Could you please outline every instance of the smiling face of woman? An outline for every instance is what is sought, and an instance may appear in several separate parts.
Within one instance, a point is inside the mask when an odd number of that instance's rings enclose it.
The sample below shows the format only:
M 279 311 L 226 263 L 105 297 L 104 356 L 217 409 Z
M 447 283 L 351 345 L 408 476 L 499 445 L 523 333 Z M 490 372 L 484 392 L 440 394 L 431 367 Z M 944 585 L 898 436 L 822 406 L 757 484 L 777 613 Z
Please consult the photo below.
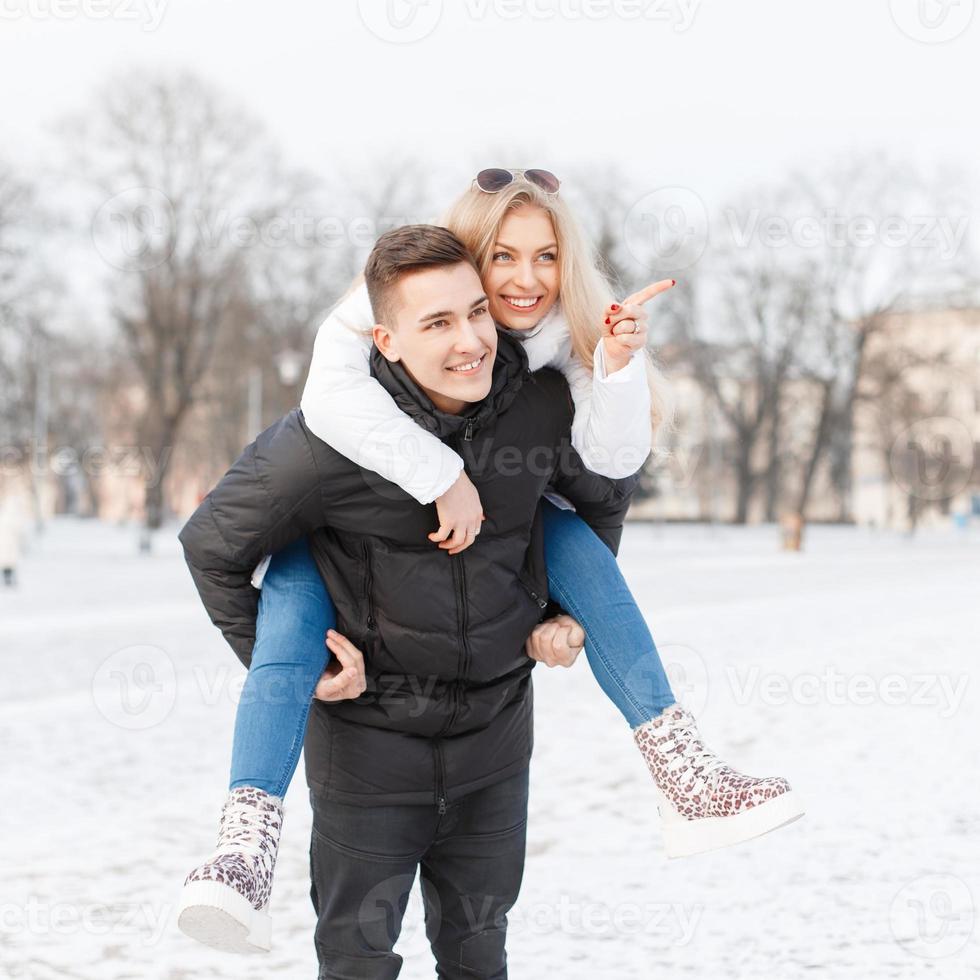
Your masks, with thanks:
M 559 287 L 558 248 L 554 226 L 546 210 L 526 202 L 510 212 L 501 224 L 493 247 L 492 260 L 483 282 L 493 317 L 500 325 L 517 330 L 528 330 L 537 325 L 558 299 Z

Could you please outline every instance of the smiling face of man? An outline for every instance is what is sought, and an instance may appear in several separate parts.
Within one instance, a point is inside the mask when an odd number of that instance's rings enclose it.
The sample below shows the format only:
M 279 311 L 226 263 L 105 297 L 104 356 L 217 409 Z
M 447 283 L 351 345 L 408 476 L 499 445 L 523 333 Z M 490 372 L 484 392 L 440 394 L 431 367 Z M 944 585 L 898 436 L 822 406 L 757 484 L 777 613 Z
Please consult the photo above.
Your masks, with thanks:
M 400 362 L 437 408 L 451 414 L 459 414 L 469 405 L 486 397 L 490 390 L 497 345 L 496 326 L 490 313 L 488 300 L 476 270 L 468 261 L 451 265 L 406 272 L 390 286 L 385 315 L 387 322 L 374 326 L 373 339 L 379 350 L 389 361 Z

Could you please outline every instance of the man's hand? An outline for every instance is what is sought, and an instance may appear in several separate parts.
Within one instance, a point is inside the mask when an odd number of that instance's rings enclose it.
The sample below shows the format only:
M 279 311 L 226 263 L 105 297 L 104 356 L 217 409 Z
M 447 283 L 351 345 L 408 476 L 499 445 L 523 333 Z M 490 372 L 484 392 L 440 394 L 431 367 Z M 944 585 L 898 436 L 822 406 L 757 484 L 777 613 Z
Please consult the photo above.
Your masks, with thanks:
M 473 544 L 485 518 L 478 492 L 470 480 L 465 471 L 461 471 L 459 478 L 450 488 L 435 501 L 440 523 L 438 531 L 428 534 L 429 541 L 438 542 L 438 548 L 448 551 L 450 555 L 457 554 Z
M 529 657 L 550 667 L 558 666 L 569 667 L 574 663 L 585 642 L 585 632 L 576 620 L 567 614 L 561 614 L 536 626 L 526 642 L 526 651 Z
M 357 698 L 366 688 L 364 664 L 362 652 L 345 637 L 334 630 L 328 630 L 326 644 L 334 656 L 315 688 L 314 697 L 320 700 L 331 702 Z

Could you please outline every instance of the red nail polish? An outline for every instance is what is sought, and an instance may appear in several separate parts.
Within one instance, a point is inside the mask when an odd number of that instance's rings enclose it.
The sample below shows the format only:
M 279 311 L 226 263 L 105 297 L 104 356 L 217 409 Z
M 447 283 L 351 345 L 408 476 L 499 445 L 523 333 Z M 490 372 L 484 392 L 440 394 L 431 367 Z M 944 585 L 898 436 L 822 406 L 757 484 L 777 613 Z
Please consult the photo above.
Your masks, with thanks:
M 612 304 L 611 306 L 611 310 L 614 311 L 618 311 L 621 307 L 617 304 Z
M 610 319 L 608 316 L 605 320 L 606 325 L 610 324 Z
M 676 285 L 676 279 L 673 279 L 671 280 L 672 286 L 675 285 Z

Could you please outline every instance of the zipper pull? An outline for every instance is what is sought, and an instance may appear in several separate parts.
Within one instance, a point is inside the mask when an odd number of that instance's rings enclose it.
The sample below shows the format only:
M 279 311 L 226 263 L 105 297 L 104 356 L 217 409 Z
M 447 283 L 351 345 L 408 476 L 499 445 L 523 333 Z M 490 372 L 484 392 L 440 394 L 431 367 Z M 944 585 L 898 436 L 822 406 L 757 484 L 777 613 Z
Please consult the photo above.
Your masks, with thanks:
M 464 441 L 472 441 L 473 424 L 472 420 L 467 422 L 464 434 Z
M 445 797 L 440 796 L 438 802 L 438 813 L 443 816 L 447 810 L 447 803 Z

